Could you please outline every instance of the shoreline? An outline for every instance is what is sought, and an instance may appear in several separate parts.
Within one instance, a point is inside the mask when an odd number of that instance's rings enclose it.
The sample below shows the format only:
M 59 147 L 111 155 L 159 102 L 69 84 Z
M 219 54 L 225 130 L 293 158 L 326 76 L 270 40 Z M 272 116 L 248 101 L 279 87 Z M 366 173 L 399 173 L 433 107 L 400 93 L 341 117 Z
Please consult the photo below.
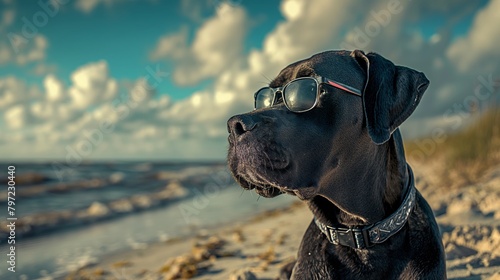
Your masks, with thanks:
M 297 200 L 286 207 L 272 210 L 268 210 L 238 222 L 229 223 L 205 229 L 200 229 L 190 237 L 176 238 L 163 242 L 156 242 L 147 244 L 147 248 L 132 250 L 125 250 L 108 254 L 97 264 L 90 265 L 67 275 L 64 279 L 85 279 L 92 276 L 96 279 L 115 279 L 121 276 L 133 277 L 133 279 L 176 279 L 167 275 L 160 276 L 170 260 L 186 260 L 193 256 L 201 254 L 208 248 L 209 257 L 200 261 L 195 261 L 202 269 L 197 272 L 202 272 L 192 279 L 227 279 L 236 272 L 243 270 L 258 274 L 260 279 L 274 279 L 283 265 L 294 259 L 303 235 L 312 219 L 312 215 L 304 202 Z M 301 230 L 300 234 L 287 234 L 289 225 Z M 216 276 L 207 269 L 221 271 Z M 274 225 L 284 225 L 277 230 Z
M 205 230 L 198 230 L 197 236 L 147 244 L 146 248 L 115 253 L 106 256 L 98 263 L 78 270 L 61 279 L 174 279 L 189 278 L 202 280 L 215 279 L 274 279 L 278 276 L 280 268 L 295 258 L 304 233 L 312 220 L 312 215 L 305 203 L 298 200 L 287 207 L 276 210 L 269 210 L 246 219 L 218 226 Z M 500 279 L 500 207 L 500 168 L 493 169 L 479 182 L 457 189 L 436 188 L 437 176 L 430 165 L 416 167 L 417 187 L 427 200 L 436 214 L 436 218 L 440 227 L 447 257 L 447 273 L 449 279 Z

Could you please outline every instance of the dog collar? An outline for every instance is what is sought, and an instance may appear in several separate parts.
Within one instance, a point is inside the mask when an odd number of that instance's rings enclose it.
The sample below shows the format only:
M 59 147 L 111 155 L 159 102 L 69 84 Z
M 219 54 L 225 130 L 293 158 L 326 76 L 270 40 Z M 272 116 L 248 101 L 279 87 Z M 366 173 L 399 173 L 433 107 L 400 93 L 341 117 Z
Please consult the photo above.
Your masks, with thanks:
M 401 205 L 393 214 L 383 220 L 371 225 L 365 226 L 356 226 L 347 228 L 341 227 L 337 227 L 326 225 L 318 221 L 318 219 L 314 218 L 315 222 L 318 227 L 326 236 L 329 241 L 334 244 L 348 246 L 355 249 L 362 249 L 382 243 L 401 230 L 406 223 L 415 205 L 416 190 L 413 183 L 413 177 L 409 169 L 410 177 L 410 181 L 409 188 Z

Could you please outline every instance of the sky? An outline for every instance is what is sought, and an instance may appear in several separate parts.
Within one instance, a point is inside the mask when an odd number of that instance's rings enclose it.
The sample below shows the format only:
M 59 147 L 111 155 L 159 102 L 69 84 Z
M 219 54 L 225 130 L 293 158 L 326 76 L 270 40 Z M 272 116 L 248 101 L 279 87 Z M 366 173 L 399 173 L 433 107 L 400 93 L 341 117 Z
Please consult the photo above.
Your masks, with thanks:
M 472 112 L 497 102 L 500 72 L 500 0 L 479 1 L 391 0 L 370 1 L 354 0 L 270 0 L 266 1 L 226 0 L 131 1 L 117 0 L 48 0 L 30 1 L 0 0 L 0 160 L 30 160 L 75 163 L 87 160 L 222 160 L 226 157 L 227 143 L 226 120 L 232 115 L 252 110 L 254 91 L 265 85 L 288 64 L 325 50 L 340 49 L 374 51 L 394 62 L 424 72 L 431 83 L 418 108 L 401 128 L 405 139 L 459 131 L 473 118 Z

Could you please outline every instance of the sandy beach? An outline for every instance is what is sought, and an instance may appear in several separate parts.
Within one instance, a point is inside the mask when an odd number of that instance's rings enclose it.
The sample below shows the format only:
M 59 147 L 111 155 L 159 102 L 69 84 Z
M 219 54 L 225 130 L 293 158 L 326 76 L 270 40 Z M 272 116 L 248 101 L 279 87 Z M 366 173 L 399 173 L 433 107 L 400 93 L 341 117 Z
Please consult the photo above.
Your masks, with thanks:
M 68 275 L 66 279 L 248 279 L 274 279 L 282 266 L 294 259 L 304 232 L 311 221 L 312 215 L 304 203 L 298 201 L 284 209 L 269 211 L 247 219 L 220 227 L 199 231 L 195 238 L 175 239 L 160 243 L 150 244 L 145 248 L 123 252 L 106 257 L 98 264 L 86 267 Z M 428 165 L 413 165 L 415 171 L 417 187 L 428 201 L 434 210 L 441 229 L 447 257 L 448 279 L 500 279 L 500 168 L 496 167 L 485 173 L 479 182 L 459 187 L 451 186 L 438 186 L 440 181 L 435 172 L 435 166 Z

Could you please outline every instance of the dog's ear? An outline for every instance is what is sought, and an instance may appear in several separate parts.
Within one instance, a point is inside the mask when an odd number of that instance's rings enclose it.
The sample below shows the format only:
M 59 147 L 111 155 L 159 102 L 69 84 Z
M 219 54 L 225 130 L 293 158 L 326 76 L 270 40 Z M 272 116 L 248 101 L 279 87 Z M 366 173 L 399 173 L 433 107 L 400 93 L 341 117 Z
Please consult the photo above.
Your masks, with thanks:
M 370 53 L 366 54 L 359 50 L 355 50 L 350 54 L 366 72 L 366 80 L 365 87 L 362 94 L 363 104 L 368 132 L 373 142 L 377 144 L 382 144 L 389 140 L 391 135 L 413 112 L 420 101 L 423 94 L 429 85 L 429 81 L 424 74 L 409 68 L 401 66 L 396 66 L 390 61 L 375 53 Z

